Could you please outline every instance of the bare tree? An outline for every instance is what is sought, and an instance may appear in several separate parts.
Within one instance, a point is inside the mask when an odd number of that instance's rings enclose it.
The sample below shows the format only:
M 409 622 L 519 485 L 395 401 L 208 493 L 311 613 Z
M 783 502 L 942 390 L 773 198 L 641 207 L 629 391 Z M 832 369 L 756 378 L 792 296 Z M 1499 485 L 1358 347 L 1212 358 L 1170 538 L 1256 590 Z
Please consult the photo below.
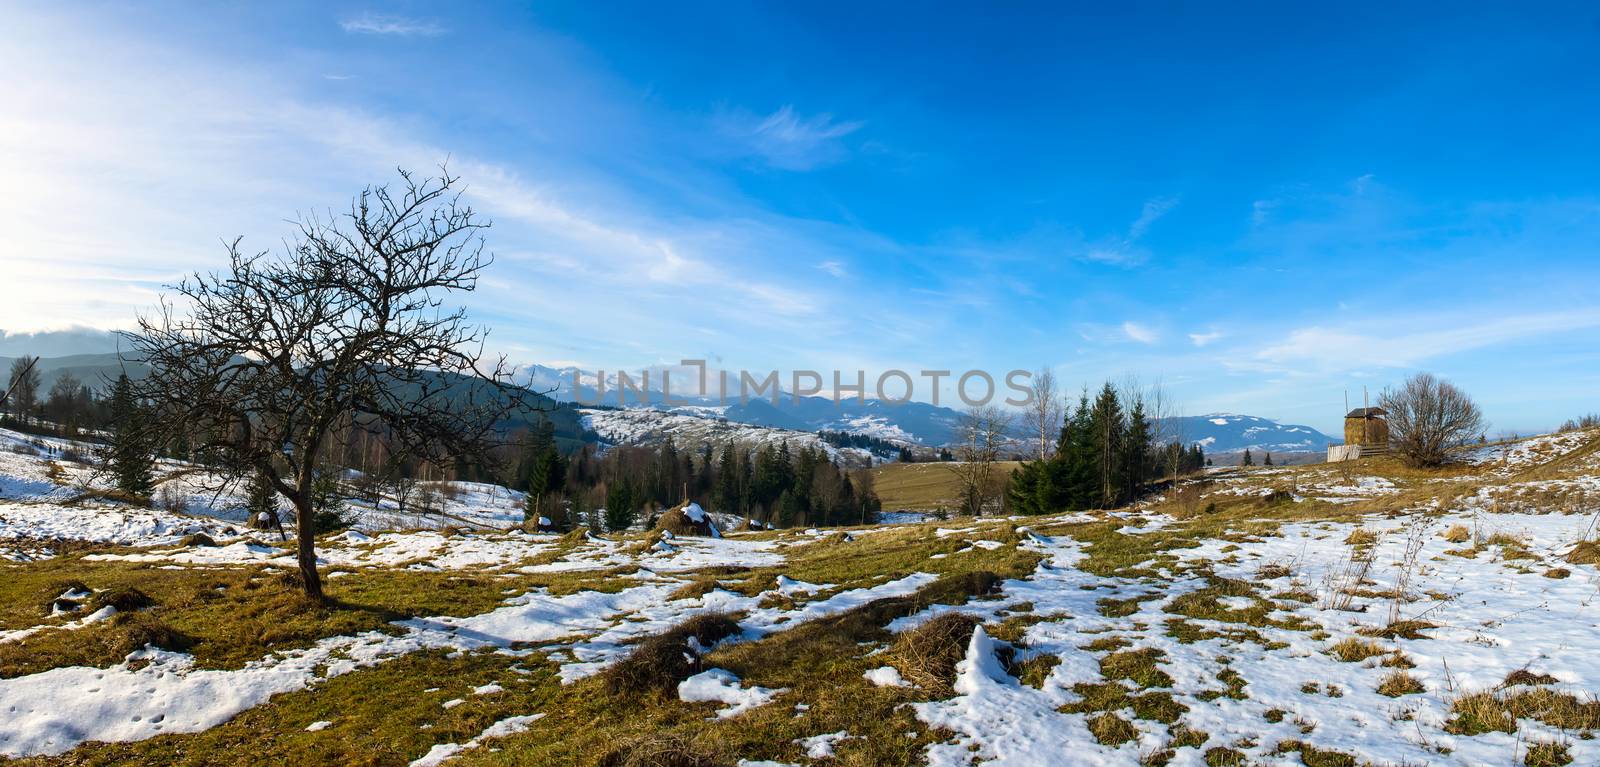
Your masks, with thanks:
M 0 395 L 0 406 L 4 406 L 25 423 L 37 403 L 38 393 L 41 384 L 40 375 L 36 367 L 39 357 L 24 355 L 13 362 L 9 372 L 7 388 Z
M 1414 466 L 1436 466 L 1446 462 L 1449 449 L 1469 443 L 1483 431 L 1485 422 L 1481 411 L 1466 393 L 1449 382 L 1424 372 L 1413 375 L 1397 390 L 1385 390 L 1379 399 L 1379 406 L 1386 412 L 1390 433 L 1390 447 L 1407 463 Z
M 1178 414 L 1178 404 L 1159 379 L 1144 390 L 1143 396 L 1147 415 L 1153 428 L 1153 441 L 1161 452 L 1165 473 L 1169 476 L 1173 487 L 1177 486 L 1183 458 L 1181 450 L 1173 451 L 1171 445 L 1188 446 L 1188 435 Z
M 296 510 L 297 556 L 306 595 L 323 598 L 315 553 L 314 483 L 336 436 L 351 419 L 382 432 L 395 454 L 433 462 L 455 459 L 490 461 L 488 440 L 497 422 L 529 403 L 527 390 L 513 386 L 503 357 L 486 372 L 480 365 L 485 331 L 467 323 L 464 310 L 444 308 L 445 295 L 475 289 L 477 276 L 493 259 L 483 253 L 481 233 L 485 227 L 460 200 L 458 179 L 445 170 L 439 177 L 419 180 L 403 170 L 398 191 L 379 185 L 360 192 L 345 216 L 303 216 L 281 255 L 244 254 L 237 239 L 228 246 L 229 266 L 223 273 L 195 274 L 173 288 L 184 315 L 165 297 L 157 315 L 140 317 L 138 330 L 126 335 L 151 372 L 138 386 L 159 435 L 200 435 L 194 447 L 228 483 L 259 471 Z
M 1053 455 L 1063 426 L 1063 401 L 1053 369 L 1042 366 L 1032 377 L 1030 388 L 1031 399 L 1025 414 L 1028 428 L 1037 434 L 1037 459 L 1047 460 Z
M 979 517 L 985 508 L 1002 497 L 1005 478 L 996 466 L 1008 441 L 1008 433 L 1012 419 L 1010 412 L 993 404 L 971 408 L 962 415 L 957 427 L 958 443 L 954 452 L 957 461 L 948 466 L 956 475 L 960 486 L 960 501 L 964 513 Z

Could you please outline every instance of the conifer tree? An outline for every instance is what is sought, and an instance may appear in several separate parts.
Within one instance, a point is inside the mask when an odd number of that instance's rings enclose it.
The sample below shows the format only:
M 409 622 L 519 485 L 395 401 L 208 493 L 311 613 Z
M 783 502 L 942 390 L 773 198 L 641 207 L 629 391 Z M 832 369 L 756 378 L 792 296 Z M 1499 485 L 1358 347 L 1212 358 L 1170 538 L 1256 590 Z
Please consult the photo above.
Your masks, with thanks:
M 280 531 L 280 536 L 286 537 L 278 511 L 277 492 L 267 477 L 262 472 L 256 472 L 251 475 L 245 491 L 246 510 L 248 515 L 248 525 L 263 529 L 274 528 Z
M 631 483 L 626 480 L 616 480 L 608 489 L 606 501 L 605 519 L 608 530 L 615 532 L 627 530 L 635 523 L 635 511 L 637 504 Z
M 345 514 L 345 501 L 340 488 L 338 467 L 331 465 L 324 465 L 319 467 L 314 477 L 310 492 L 311 501 L 314 511 L 314 526 L 317 533 L 325 533 L 344 529 L 350 526 Z
M 1128 418 L 1128 426 L 1123 447 L 1123 473 L 1125 478 L 1123 502 L 1131 502 L 1137 496 L 1139 489 L 1149 475 L 1151 438 L 1152 432 L 1146 416 L 1142 399 L 1135 397 Z
M 1254 466 L 1254 461 L 1251 452 L 1248 448 L 1244 451 L 1240 466 Z
M 142 407 L 135 397 L 130 379 L 124 374 L 119 376 L 113 386 L 110 406 L 111 416 L 110 440 L 106 450 L 107 464 L 116 487 L 120 492 L 137 497 L 148 497 L 153 489 L 154 450 L 149 438 Z
M 1108 381 L 1095 400 L 1090 417 L 1090 427 L 1096 459 L 1095 473 L 1097 497 L 1097 503 L 1102 509 L 1116 506 L 1121 494 L 1121 476 L 1122 440 L 1124 427 L 1121 406 L 1115 391 Z
M 1269 451 L 1264 454 L 1263 466 L 1273 466 L 1273 462 Z
M 716 506 L 721 512 L 728 514 L 743 514 L 745 510 L 740 503 L 741 497 L 737 467 L 737 459 L 734 445 L 730 442 L 722 452 L 717 473 Z

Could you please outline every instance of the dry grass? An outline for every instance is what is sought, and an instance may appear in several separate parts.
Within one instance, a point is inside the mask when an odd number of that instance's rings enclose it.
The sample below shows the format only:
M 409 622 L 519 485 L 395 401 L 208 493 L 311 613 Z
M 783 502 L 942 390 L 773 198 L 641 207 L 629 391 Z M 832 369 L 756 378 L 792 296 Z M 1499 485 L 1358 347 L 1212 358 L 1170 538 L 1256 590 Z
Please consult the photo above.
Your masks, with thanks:
M 1569 564 L 1584 565 L 1600 565 L 1600 542 L 1594 541 L 1583 541 L 1574 546 L 1570 551 L 1563 555 L 1563 560 Z
M 1276 563 L 1269 563 L 1261 566 L 1257 571 L 1256 575 L 1258 579 L 1267 580 L 1288 577 L 1292 574 L 1292 569 L 1287 565 Z
M 1421 632 L 1438 627 L 1431 622 L 1419 620 L 1399 620 L 1382 627 L 1368 627 L 1357 630 L 1362 635 L 1376 638 L 1391 639 L 1401 638 L 1415 640 L 1428 638 Z
M 1442 535 L 1443 539 L 1452 543 L 1463 543 L 1471 540 L 1472 536 L 1471 530 L 1467 526 L 1460 524 L 1455 524 L 1448 528 Z
M 702 521 L 697 522 L 689 517 L 682 508 L 675 508 L 662 513 L 657 520 L 655 529 L 669 532 L 676 536 L 690 536 L 711 537 L 713 533 L 711 519 L 708 515 L 703 517 Z
M 1376 543 L 1378 539 L 1377 533 L 1363 528 L 1357 528 L 1350 533 L 1344 541 L 1345 545 L 1358 546 L 1368 546 Z
M 1104 746 L 1113 747 L 1135 740 L 1138 736 L 1138 731 L 1132 724 L 1112 712 L 1105 712 L 1088 720 L 1087 725 L 1097 742 Z
M 1343 662 L 1361 662 L 1370 658 L 1384 655 L 1388 652 L 1376 643 L 1352 637 L 1348 637 L 1336 643 L 1329 648 L 1329 653 Z
M 889 463 L 873 468 L 874 489 L 886 510 L 911 510 L 934 511 L 939 509 L 954 510 L 959 506 L 960 489 L 958 479 L 948 463 Z M 1020 466 L 1020 462 L 996 462 L 995 467 L 1001 478 L 1006 478 Z
M 951 696 L 956 666 L 966 655 L 967 646 L 976 626 L 981 622 L 976 618 L 962 613 L 945 613 L 903 634 L 896 640 L 889 653 L 890 660 L 906 680 L 940 697 Z
M 1565 744 L 1546 741 L 1528 744 L 1523 764 L 1527 767 L 1563 767 L 1572 763 L 1572 759 Z
M 1516 686 L 1528 686 L 1551 685 L 1559 683 L 1558 679 L 1550 675 L 1535 673 L 1525 668 L 1516 670 L 1507 675 L 1501 684 L 1501 688 Z
M 1581 699 L 1571 694 L 1536 687 L 1509 693 L 1479 693 L 1458 697 L 1451 706 L 1455 716 L 1446 726 L 1447 731 L 1457 734 L 1472 735 L 1495 731 L 1511 733 L 1516 731 L 1515 719 L 1533 719 L 1553 727 L 1575 731 L 1600 729 L 1600 702 Z
M 1410 694 L 1417 694 L 1425 692 L 1426 688 L 1417 680 L 1404 671 L 1396 671 L 1384 678 L 1377 688 L 1377 693 L 1390 697 L 1399 697 Z

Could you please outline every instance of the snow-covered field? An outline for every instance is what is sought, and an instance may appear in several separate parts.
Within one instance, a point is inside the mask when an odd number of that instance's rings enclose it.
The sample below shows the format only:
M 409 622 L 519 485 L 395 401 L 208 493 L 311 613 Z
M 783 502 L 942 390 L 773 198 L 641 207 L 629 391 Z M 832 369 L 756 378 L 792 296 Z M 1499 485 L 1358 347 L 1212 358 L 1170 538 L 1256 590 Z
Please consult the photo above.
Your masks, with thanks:
M 1346 764 L 1417 765 L 1600 764 L 1600 571 L 1582 546 L 1599 538 L 1600 478 L 1585 460 L 1561 460 L 1596 444 L 1593 432 L 1537 438 L 1471 456 L 1484 472 L 1427 476 L 1317 466 L 1216 472 L 1202 493 L 1216 516 L 1176 517 L 1173 505 L 1006 520 L 894 520 L 848 531 L 794 530 L 717 537 L 560 536 L 517 531 L 519 497 L 493 485 L 455 487 L 451 514 L 480 524 L 441 532 L 381 504 L 364 510 L 362 526 L 320 541 L 319 560 L 335 577 L 451 573 L 489 583 L 498 604 L 475 614 L 423 615 L 270 652 L 240 665 L 213 668 L 189 653 L 148 646 L 97 665 L 62 665 L 0 679 L 0 756 L 75 756 L 93 741 L 180 744 L 288 693 L 319 696 L 336 680 L 380 672 L 421 654 L 506 656 L 511 675 L 455 694 L 436 708 L 493 711 L 468 728 L 444 728 L 409 752 L 374 755 L 378 764 L 502 763 L 536 745 L 582 734 L 561 705 L 508 702 L 609 694 L 594 679 L 633 652 L 635 644 L 704 614 L 730 615 L 738 629 L 710 647 L 690 638 L 682 653 L 697 664 L 662 696 L 616 710 L 625 732 L 633 706 L 680 708 L 678 732 L 703 732 L 715 764 L 776 765 L 915 763 L 942 765 Z M 0 464 L 0 577 L 38 567 L 118 567 L 180 572 L 292 569 L 293 554 L 273 535 L 238 527 L 227 500 L 194 505 L 206 514 L 187 515 L 78 498 L 93 481 L 86 466 L 61 465 L 58 446 L 34 455 L 7 451 Z M 121 618 L 113 608 L 88 609 L 93 593 L 69 593 L 33 618 L 0 611 L 0 647 L 19 653 L 36 641 L 87 642 Z M 898 642 L 951 612 L 976 618 L 945 691 L 921 687 Z M 791 657 L 775 648 L 802 627 L 847 631 L 842 619 L 903 598 L 911 605 L 829 658 Z M 918 598 L 947 574 L 1005 571 L 995 592 L 969 601 Z M 316 721 L 248 737 L 339 738 L 338 727 L 385 713 L 318 709 Z M 506 690 L 547 667 L 552 687 L 531 699 Z M 1468 703 L 1487 700 L 1516 717 L 1468 720 Z M 181 545 L 198 532 L 218 545 Z M 565 578 L 560 589 L 523 580 Z M 235 753 L 214 755 L 218 761 L 254 761 Z M 156 748 L 141 763 L 165 763 Z

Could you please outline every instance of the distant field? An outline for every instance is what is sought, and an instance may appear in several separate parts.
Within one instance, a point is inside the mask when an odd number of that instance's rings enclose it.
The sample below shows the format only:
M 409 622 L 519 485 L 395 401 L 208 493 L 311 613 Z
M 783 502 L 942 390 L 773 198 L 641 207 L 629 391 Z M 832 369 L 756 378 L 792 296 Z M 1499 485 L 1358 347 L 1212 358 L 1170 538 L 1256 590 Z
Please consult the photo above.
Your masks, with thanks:
M 958 485 L 949 463 L 891 463 L 874 468 L 875 489 L 885 510 L 934 510 L 942 506 L 951 510 L 957 505 Z M 1021 462 L 998 462 L 996 468 L 1008 475 L 1019 466 Z

